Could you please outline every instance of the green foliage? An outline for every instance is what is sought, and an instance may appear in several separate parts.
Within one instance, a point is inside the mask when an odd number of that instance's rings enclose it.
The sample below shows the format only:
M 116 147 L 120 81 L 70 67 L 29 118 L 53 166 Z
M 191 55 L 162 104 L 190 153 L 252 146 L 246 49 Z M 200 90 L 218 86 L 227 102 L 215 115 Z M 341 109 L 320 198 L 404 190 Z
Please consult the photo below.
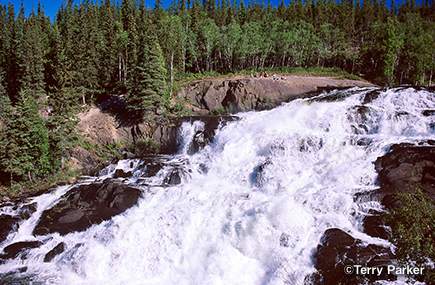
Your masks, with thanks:
M 431 263 L 435 262 L 435 203 L 424 195 L 419 188 L 412 192 L 404 194 L 400 193 L 397 196 L 401 204 L 399 208 L 392 210 L 387 220 L 391 226 L 393 234 L 391 240 L 396 247 L 395 254 L 401 264 L 420 267 L 424 267 L 424 276 L 408 276 L 409 278 L 425 282 L 432 285 L 435 281 L 435 271 Z
M 218 108 L 215 110 L 210 110 L 210 114 L 215 115 L 223 115 L 231 113 L 228 111 L 230 110 L 226 110 L 223 108 Z
M 152 153 L 155 154 L 159 153 L 160 149 L 160 145 L 157 143 L 151 138 L 147 139 L 142 139 L 136 142 L 135 147 L 135 151 L 138 152 Z
M 9 174 L 11 188 L 14 181 L 27 180 L 31 181 L 36 178 L 40 178 L 52 171 L 52 165 L 49 139 L 44 120 L 40 117 L 36 103 L 32 97 L 27 98 L 25 93 L 22 92 L 16 107 L 12 107 L 9 102 L 4 111 L 3 122 L 5 131 L 0 134 L 1 147 L 0 148 L 0 164 L 3 173 Z
M 161 0 L 156 1 L 155 8 L 151 10 L 141 1 L 124 0 L 117 4 L 107 1 L 100 3 L 66 1 L 60 8 L 54 20 L 50 20 L 41 6 L 27 14 L 22 6 L 17 12 L 12 4 L 0 5 L 0 97 L 2 121 L 9 129 L 1 134 L 0 157 L 2 183 L 10 184 L 31 180 L 61 169 L 61 160 L 80 140 L 74 129 L 78 122 L 76 114 L 80 106 L 104 101 L 114 94 L 124 94 L 128 104 L 129 116 L 133 123 L 154 116 L 154 112 L 162 108 L 179 115 L 189 115 L 182 101 L 173 102 L 173 87 L 177 82 L 267 71 L 271 73 L 326 76 L 359 80 L 358 74 L 365 74 L 366 78 L 382 84 L 402 83 L 421 84 L 432 84 L 435 65 L 435 29 L 433 4 L 426 1 L 417 4 L 411 1 L 390 8 L 382 1 L 374 2 L 367 0 L 361 2 L 343 1 L 290 1 L 287 6 L 283 1 L 277 8 L 254 1 L 246 4 L 242 1 L 181 1 L 172 3 L 168 10 L 163 9 Z M 42 107 L 50 111 L 48 119 L 39 117 L 38 111 Z M 217 110 L 219 114 L 233 110 Z
M 153 30 L 150 28 L 148 34 L 141 37 L 139 41 L 139 51 L 140 49 L 138 64 L 135 70 L 133 82 L 129 92 L 126 97 L 127 101 L 129 104 L 128 108 L 135 121 L 138 122 L 146 116 L 146 111 L 153 110 L 162 104 L 162 98 L 165 88 L 166 69 L 164 67 L 164 62 L 161 49 Z

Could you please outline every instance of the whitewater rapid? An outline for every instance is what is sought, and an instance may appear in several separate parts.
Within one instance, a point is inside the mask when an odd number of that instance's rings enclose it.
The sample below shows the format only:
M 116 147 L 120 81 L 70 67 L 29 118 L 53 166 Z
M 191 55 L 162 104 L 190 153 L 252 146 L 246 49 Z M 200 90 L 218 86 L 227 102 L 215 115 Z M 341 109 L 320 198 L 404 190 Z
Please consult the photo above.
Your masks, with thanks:
M 180 130 L 180 153 L 165 157 L 165 166 L 153 177 L 142 178 L 143 169 L 139 169 L 140 160 L 124 160 L 103 170 L 99 181 L 112 176 L 117 168 L 133 171 L 133 175 L 123 182 L 142 189 L 143 195 L 137 205 L 110 220 L 94 226 L 83 232 L 76 232 L 63 236 L 56 234 L 35 237 L 31 234 L 42 211 L 51 207 L 69 187 L 64 185 L 52 193 L 34 199 L 38 204 L 37 211 L 1 244 L 1 248 L 18 241 L 35 240 L 45 241 L 41 247 L 30 250 L 26 259 L 17 258 L 0 265 L 0 275 L 27 266 L 26 273 L 14 273 L 18 280 L 21 276 L 35 284 L 283 284 L 303 284 L 304 278 L 315 271 L 313 256 L 323 234 L 328 228 L 337 227 L 366 242 L 390 246 L 387 241 L 369 236 L 362 232 L 362 219 L 369 209 L 382 210 L 376 201 L 356 201 L 355 194 L 376 189 L 375 159 L 386 153 L 392 144 L 404 142 L 421 142 L 435 137 L 434 116 L 422 116 L 423 110 L 435 110 L 435 95 L 427 91 L 410 88 L 391 88 L 381 92 L 373 101 L 363 104 L 365 96 L 375 88 L 354 88 L 343 91 L 336 91 L 313 98 L 296 100 L 269 111 L 236 114 L 240 120 L 229 122 L 217 129 L 213 140 L 197 153 L 189 154 L 188 148 L 197 132 L 204 130 L 204 122 L 184 122 Z M 44 255 L 60 242 L 66 243 L 66 250 L 48 263 L 43 263 Z M 165 179 L 174 169 L 179 169 L 181 183 L 177 185 L 165 185 Z

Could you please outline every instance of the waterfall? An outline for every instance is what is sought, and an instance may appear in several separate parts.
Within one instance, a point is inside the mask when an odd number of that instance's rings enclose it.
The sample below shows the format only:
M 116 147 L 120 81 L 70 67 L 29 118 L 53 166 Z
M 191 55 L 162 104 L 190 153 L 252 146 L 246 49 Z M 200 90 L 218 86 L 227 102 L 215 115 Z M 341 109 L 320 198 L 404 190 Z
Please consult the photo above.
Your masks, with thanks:
M 92 179 L 101 181 L 112 176 L 118 168 L 133 172 L 130 178 L 122 178 L 122 182 L 138 188 L 144 193 L 138 204 L 121 214 L 81 232 L 75 232 L 62 236 L 56 233 L 44 236 L 31 236 L 32 231 L 43 210 L 50 208 L 71 186 L 58 187 L 55 191 L 32 199 L 29 203 L 37 203 L 37 211 L 1 244 L 1 248 L 18 241 L 36 240 L 44 242 L 41 246 L 28 251 L 26 258 L 11 259 L 0 265 L 0 275 L 21 284 L 73 284 L 302 284 L 305 277 L 315 271 L 313 263 L 313 254 L 325 230 L 332 227 L 340 228 L 367 243 L 390 245 L 387 241 L 363 234 L 361 220 L 369 209 L 382 210 L 377 201 L 355 201 L 355 194 L 375 189 L 377 173 L 374 169 L 374 160 L 385 153 L 393 143 L 426 141 L 435 137 L 435 116 L 423 116 L 424 110 L 435 110 L 435 95 L 427 91 L 410 88 L 392 88 L 382 91 L 375 88 L 353 88 L 342 91 L 334 91 L 309 99 L 298 99 L 268 111 L 239 113 L 239 120 L 229 122 L 215 130 L 214 139 L 196 152 L 187 151 L 196 133 L 205 129 L 201 121 L 183 122 L 179 133 L 181 140 L 179 152 L 173 155 L 156 157 L 154 161 L 123 160 L 102 170 L 100 176 Z M 49 262 L 43 262 L 45 254 L 61 242 L 66 243 L 65 251 Z M 0 208 L 3 213 L 16 211 L 12 206 Z M 174 172 L 178 175 L 175 184 L 169 178 Z

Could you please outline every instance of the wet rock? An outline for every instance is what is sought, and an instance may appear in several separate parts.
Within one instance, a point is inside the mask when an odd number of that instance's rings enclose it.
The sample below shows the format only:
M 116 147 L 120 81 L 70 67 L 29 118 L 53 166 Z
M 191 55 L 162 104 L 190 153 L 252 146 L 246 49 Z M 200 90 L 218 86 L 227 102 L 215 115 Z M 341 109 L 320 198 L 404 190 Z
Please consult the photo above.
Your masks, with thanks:
M 315 254 L 315 266 L 318 271 L 318 276 L 312 276 L 310 281 L 314 284 L 363 284 L 374 278 L 377 280 L 396 280 L 397 276 L 383 275 L 379 276 L 367 275 L 345 274 L 345 267 L 350 266 L 357 265 L 375 267 L 382 267 L 391 264 L 391 260 L 393 255 L 389 249 L 378 245 L 371 244 L 365 245 L 358 239 L 353 238 L 352 236 L 340 229 L 336 228 L 332 228 L 325 231 L 320 243 Z M 385 274 L 386 269 L 382 270 Z
M 35 201 L 34 203 L 23 205 L 20 209 L 18 213 L 18 217 L 23 220 L 30 218 L 33 213 L 36 212 L 37 208 L 37 204 Z
M 254 169 L 254 171 L 252 175 L 254 178 L 255 185 L 258 187 L 260 187 L 266 182 L 268 178 L 267 171 L 268 167 L 272 164 L 272 161 L 268 159 L 269 160 L 267 160 Z
M 5 259 L 9 259 L 14 258 L 23 253 L 29 249 L 35 248 L 41 246 L 43 243 L 39 241 L 21 241 L 23 242 L 19 242 L 11 244 L 7 246 L 3 249 L 4 253 L 4 254 L 0 255 L 0 258 Z M 23 260 L 25 257 L 23 254 L 22 256 Z
M 375 90 L 368 92 L 364 98 L 363 103 L 363 104 L 367 104 L 370 103 L 378 98 L 381 92 L 381 90 Z
M 194 136 L 194 137 L 187 153 L 191 155 L 196 153 L 200 150 L 205 147 L 208 142 L 208 139 L 206 139 L 206 136 L 204 132 L 200 131 L 198 131 Z
M 280 246 L 287 247 L 289 247 L 289 236 L 290 238 L 289 234 L 283 233 L 282 233 L 279 240 L 280 242 Z
M 435 183 L 430 183 L 431 177 L 435 177 L 435 173 L 430 175 L 431 169 L 435 169 L 435 146 L 416 146 L 412 144 L 400 144 L 394 145 L 390 148 L 390 152 L 383 156 L 378 158 L 375 163 L 375 169 L 379 172 L 378 180 L 381 187 L 381 192 L 385 195 L 394 195 L 398 193 L 406 193 L 415 189 L 420 189 L 425 193 L 428 198 L 435 199 Z M 382 203 L 388 203 L 388 206 L 394 206 L 395 203 L 393 197 L 384 197 Z
M 435 110 L 424 110 L 422 113 L 423 115 L 428 117 L 431 116 L 435 116 Z
M 368 214 L 364 219 L 363 224 L 364 228 L 364 232 L 373 237 L 377 237 L 379 238 L 386 239 L 386 241 L 389 237 L 389 233 L 386 227 L 385 221 L 384 218 L 384 213 L 371 209 Z
M 156 175 L 163 167 L 164 165 L 160 163 L 156 162 L 157 163 L 152 163 L 147 165 L 145 175 L 142 176 L 148 177 L 152 177 Z
M 55 258 L 58 255 L 65 251 L 66 245 L 64 242 L 60 242 L 62 243 L 57 244 L 54 248 L 47 253 L 44 258 L 44 262 L 49 262 Z
M 12 231 L 16 231 L 18 228 L 19 223 L 21 220 L 20 218 L 11 216 L 11 215 L 2 214 L 1 216 L 0 214 L 0 242 L 3 242 Z
M 180 170 L 176 169 L 175 169 L 165 178 L 164 182 L 165 184 L 174 185 L 181 184 L 181 177 Z
M 116 169 L 114 174 L 114 178 L 127 178 L 132 176 L 132 171 L 125 172 L 123 169 Z
M 116 180 L 107 179 L 101 183 L 93 183 L 86 185 L 80 185 L 73 188 L 61 197 L 60 201 L 52 208 L 43 212 L 40 219 L 33 232 L 34 235 L 42 235 L 50 233 L 57 232 L 64 235 L 74 231 L 82 231 L 90 227 L 91 225 L 99 223 L 123 212 L 136 204 L 138 199 L 141 195 L 141 191 L 135 188 L 129 187 Z

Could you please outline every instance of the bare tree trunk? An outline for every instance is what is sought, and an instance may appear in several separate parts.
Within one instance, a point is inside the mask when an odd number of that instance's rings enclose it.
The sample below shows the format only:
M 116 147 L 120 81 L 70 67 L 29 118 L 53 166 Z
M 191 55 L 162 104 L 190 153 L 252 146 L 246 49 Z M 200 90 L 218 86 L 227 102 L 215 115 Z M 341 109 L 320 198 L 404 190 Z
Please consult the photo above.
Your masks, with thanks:
M 82 88 L 82 95 L 83 105 L 86 105 L 84 92 L 84 88 Z
M 170 70 L 171 74 L 171 87 L 173 83 L 173 64 L 174 56 L 174 52 L 172 52 L 171 57 L 171 72 Z
M 429 82 L 429 86 L 430 86 L 433 84 L 431 83 L 432 79 L 433 69 L 431 69 L 430 77 Z
M 127 81 L 127 64 L 128 58 L 128 54 L 126 51 L 126 56 L 124 58 L 124 82 L 126 85 Z
M 122 79 L 122 70 L 121 57 L 121 53 L 119 56 L 119 65 L 118 69 L 119 77 L 119 81 L 123 80 Z

